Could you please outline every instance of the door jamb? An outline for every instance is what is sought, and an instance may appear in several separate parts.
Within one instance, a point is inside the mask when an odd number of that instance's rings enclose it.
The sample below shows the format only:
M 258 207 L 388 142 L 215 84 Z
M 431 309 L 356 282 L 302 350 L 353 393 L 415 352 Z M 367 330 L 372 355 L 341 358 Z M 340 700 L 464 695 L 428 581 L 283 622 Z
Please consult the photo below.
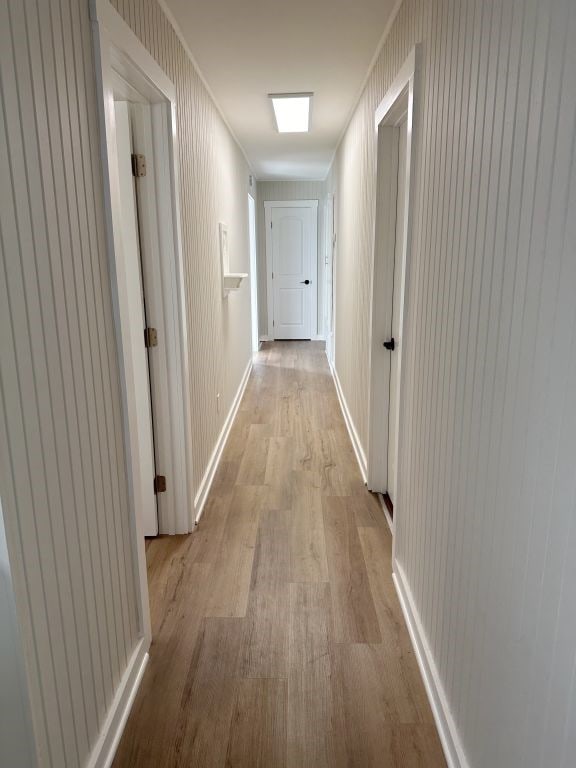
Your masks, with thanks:
M 257 267 L 258 263 L 257 242 L 257 204 L 255 196 L 252 192 L 248 192 L 249 239 L 250 253 L 250 280 L 251 302 L 251 345 L 253 354 L 258 351 L 260 347 L 259 324 L 258 295 L 258 272 Z
M 265 213 L 266 245 L 266 255 L 267 289 L 268 339 L 274 340 L 274 329 L 273 325 L 274 313 L 274 302 L 272 272 L 272 263 L 271 214 L 271 209 L 287 207 L 308 208 L 314 210 L 312 239 L 315 245 L 312 269 L 315 278 L 316 288 L 312 293 L 311 317 L 311 340 L 318 339 L 318 290 L 319 286 L 318 269 L 318 200 L 311 200 L 264 201 Z
M 139 606 L 140 627 L 144 642 L 149 646 L 151 633 L 144 537 L 138 511 L 140 498 L 147 493 L 153 478 L 143 477 L 140 469 L 138 450 L 139 426 L 144 415 L 134 399 L 132 382 L 134 374 L 132 361 L 135 355 L 146 355 L 144 343 L 138 348 L 130 341 L 142 333 L 142 329 L 135 329 L 123 300 L 126 293 L 126 275 L 122 265 L 122 240 L 117 201 L 118 189 L 114 105 L 114 81 L 118 76 L 152 102 L 165 104 L 168 127 L 167 157 L 162 158 L 169 170 L 170 199 L 168 205 L 173 241 L 172 256 L 176 273 L 174 285 L 160 287 L 165 290 L 164 301 L 169 300 L 178 308 L 176 315 L 177 326 L 172 351 L 180 377 L 178 384 L 183 392 L 189 391 L 189 368 L 186 323 L 186 303 L 181 242 L 178 167 L 178 143 L 176 129 L 176 88 L 108 0 L 92 0 L 90 9 L 93 33 L 99 115 L 105 215 L 115 329 L 117 338 L 119 370 L 122 394 L 125 450 L 131 512 L 131 526 L 139 586 Z M 182 397 L 178 406 L 182 412 L 178 421 L 184 452 L 187 529 L 193 529 L 191 438 L 188 398 Z
M 382 430 L 380 401 L 383 371 L 385 367 L 382 332 L 382 288 L 391 277 L 390 259 L 394 260 L 396 225 L 396 180 L 393 169 L 397 167 L 397 154 L 392 151 L 397 145 L 397 133 L 388 129 L 395 127 L 398 117 L 398 105 L 406 99 L 407 134 L 406 151 L 404 224 L 404 247 L 401 259 L 403 269 L 400 317 L 402 332 L 402 344 L 399 350 L 398 425 L 394 519 L 390 526 L 394 535 L 398 518 L 398 509 L 401 505 L 402 487 L 399 481 L 402 477 L 403 434 L 406 430 L 405 417 L 406 362 L 406 342 L 409 338 L 409 307 L 413 299 L 410 293 L 412 262 L 412 232 L 414 201 L 414 182 L 416 170 L 416 151 L 417 122 L 415 118 L 414 101 L 418 96 L 418 77 L 421 46 L 417 45 L 411 51 L 390 88 L 375 111 L 375 126 L 377 146 L 375 213 L 371 305 L 371 316 L 369 426 L 367 473 L 368 489 L 376 491 L 386 491 L 379 487 L 383 460 L 387 465 L 388 430 Z M 378 209 L 384 209 L 384 216 L 378 216 Z

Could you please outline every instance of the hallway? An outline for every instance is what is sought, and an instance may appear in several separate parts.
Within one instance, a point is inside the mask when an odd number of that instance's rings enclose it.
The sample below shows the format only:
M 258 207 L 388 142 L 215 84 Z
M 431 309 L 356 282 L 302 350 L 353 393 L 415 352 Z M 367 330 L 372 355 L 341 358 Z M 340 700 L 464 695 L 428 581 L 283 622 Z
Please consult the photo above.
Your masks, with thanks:
M 148 543 L 147 551 L 153 635 L 150 660 L 115 758 L 115 767 L 222 766 L 317 768 L 324 766 L 398 766 L 404 768 L 445 766 L 444 757 L 391 578 L 391 535 L 376 498 L 364 490 L 321 342 L 268 342 L 256 356 L 252 374 L 221 461 L 198 531 L 190 536 L 161 537 Z

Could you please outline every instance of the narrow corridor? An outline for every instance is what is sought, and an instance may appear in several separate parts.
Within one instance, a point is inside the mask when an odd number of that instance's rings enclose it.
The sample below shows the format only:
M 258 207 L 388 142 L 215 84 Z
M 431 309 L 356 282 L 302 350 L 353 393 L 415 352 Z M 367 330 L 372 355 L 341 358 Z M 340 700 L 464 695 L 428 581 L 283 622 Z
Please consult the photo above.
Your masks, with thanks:
M 197 532 L 191 536 L 161 537 L 148 543 L 147 551 L 153 634 L 150 660 L 115 759 L 115 767 L 222 766 L 317 768 L 324 766 L 398 766 L 402 768 L 445 766 L 444 757 L 391 578 L 391 536 L 378 502 L 364 489 L 326 360 L 323 342 L 277 342 L 265 344 L 259 353 Z

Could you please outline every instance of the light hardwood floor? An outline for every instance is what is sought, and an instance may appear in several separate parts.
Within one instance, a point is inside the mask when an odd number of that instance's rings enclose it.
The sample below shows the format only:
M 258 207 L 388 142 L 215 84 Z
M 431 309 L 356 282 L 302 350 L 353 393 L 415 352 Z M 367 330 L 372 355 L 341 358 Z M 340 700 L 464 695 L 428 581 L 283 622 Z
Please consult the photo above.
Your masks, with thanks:
M 114 762 L 116 768 L 241 766 L 247 768 L 399 767 L 406 768 L 446 766 L 442 751 L 391 577 L 391 536 L 377 500 L 364 488 L 343 420 L 321 342 L 277 342 L 265 344 L 258 357 L 198 529 L 193 535 L 153 539 L 147 547 L 153 634 L 150 660 Z

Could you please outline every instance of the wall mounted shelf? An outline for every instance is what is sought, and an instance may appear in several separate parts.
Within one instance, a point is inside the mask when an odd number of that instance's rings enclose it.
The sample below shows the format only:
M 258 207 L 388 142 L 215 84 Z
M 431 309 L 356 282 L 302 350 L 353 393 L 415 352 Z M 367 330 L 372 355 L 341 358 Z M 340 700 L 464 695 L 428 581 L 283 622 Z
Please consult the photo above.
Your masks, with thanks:
M 226 298 L 231 291 L 235 291 L 239 289 L 244 279 L 248 277 L 248 273 L 230 272 L 229 264 L 228 235 L 227 225 L 223 223 L 219 223 L 219 239 L 221 263 L 222 287 L 223 297 Z
M 248 277 L 248 273 L 223 273 L 223 289 L 225 297 L 230 291 L 234 291 L 239 289 L 243 280 Z

